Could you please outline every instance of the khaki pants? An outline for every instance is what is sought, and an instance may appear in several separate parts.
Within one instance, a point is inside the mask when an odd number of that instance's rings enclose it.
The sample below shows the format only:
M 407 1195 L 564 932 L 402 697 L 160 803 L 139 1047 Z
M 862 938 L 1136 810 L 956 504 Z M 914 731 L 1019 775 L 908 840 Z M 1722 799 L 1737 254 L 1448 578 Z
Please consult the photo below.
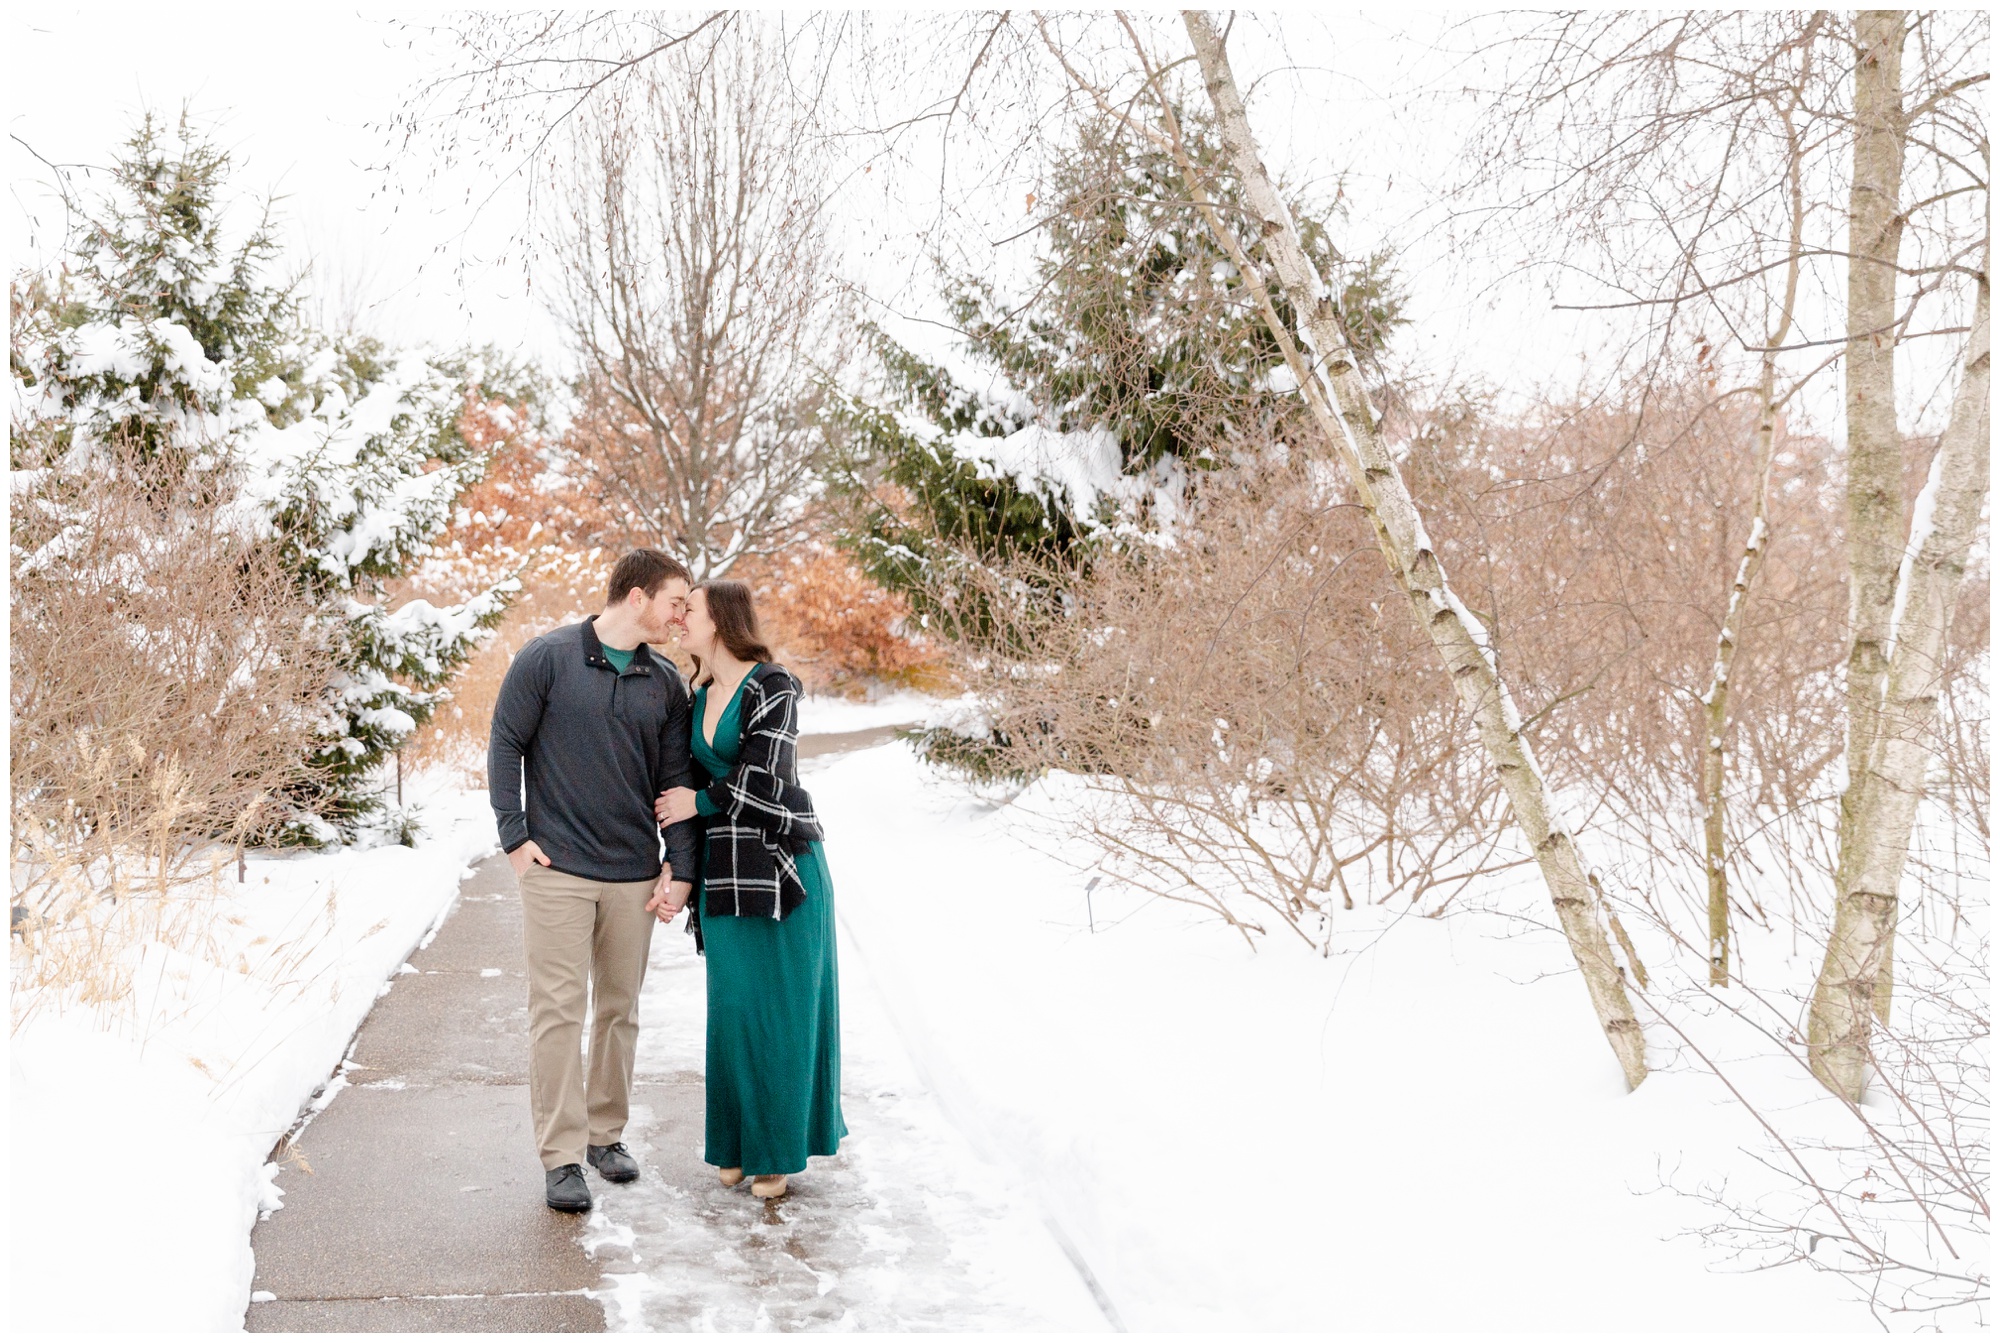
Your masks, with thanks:
M 534 864 L 521 878 L 529 988 L 531 1112 L 544 1169 L 586 1161 L 585 1144 L 606 1145 L 619 1141 L 627 1119 L 638 1032 L 637 1010 L 655 918 L 645 910 L 654 882 L 595 882 Z M 588 999 L 594 1007 L 586 1088 L 582 1037 Z

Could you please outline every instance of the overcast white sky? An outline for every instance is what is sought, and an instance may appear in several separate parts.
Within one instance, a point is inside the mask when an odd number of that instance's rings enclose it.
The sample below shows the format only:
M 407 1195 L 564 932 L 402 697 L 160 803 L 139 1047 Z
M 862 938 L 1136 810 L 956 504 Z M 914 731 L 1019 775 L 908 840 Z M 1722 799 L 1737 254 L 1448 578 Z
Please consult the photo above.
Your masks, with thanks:
M 295 5 L 208 9 L 157 4 L 84 9 L 14 6 L 9 15 L 10 266 L 27 264 L 59 238 L 63 214 L 42 162 L 101 165 L 144 108 L 172 116 L 186 103 L 233 153 L 240 187 L 279 194 L 282 225 L 298 259 L 314 258 L 316 288 L 330 311 L 395 340 L 490 343 L 556 361 L 561 344 L 526 283 L 519 257 L 502 258 L 522 225 L 523 194 L 504 185 L 476 218 L 468 199 L 486 199 L 494 183 L 465 175 L 424 186 L 420 165 L 396 154 L 382 129 L 415 84 L 440 69 L 448 54 L 393 12 Z M 1453 92 L 1465 72 L 1443 49 L 1463 40 L 1452 19 L 1422 12 L 1375 10 L 1357 17 L 1295 10 L 1237 24 L 1231 46 L 1268 159 L 1292 182 L 1327 184 L 1344 175 L 1349 216 L 1337 226 L 1342 247 L 1357 255 L 1386 240 L 1399 246 L 1416 322 L 1402 339 L 1421 362 L 1520 390 L 1570 378 L 1605 345 L 1604 331 L 1575 314 L 1554 314 L 1542 281 L 1483 284 L 1512 257 L 1467 258 L 1435 228 L 1435 190 L 1450 173 L 1471 105 Z M 868 180 L 877 194 L 848 211 L 857 278 L 874 301 L 895 312 L 922 313 L 933 288 L 918 260 L 918 227 L 936 217 L 934 160 L 918 155 Z M 1028 223 L 1017 203 L 1034 164 L 1003 165 L 990 192 L 957 200 L 957 255 L 1007 274 L 1025 245 L 992 246 Z M 879 34 L 907 22 L 885 14 L 873 19 Z M 1161 43 L 1186 42 L 1162 26 Z
M 437 68 L 443 53 L 394 19 L 413 12 L 281 5 L 247 9 L 152 5 L 84 9 L 14 6 L 9 16 L 10 263 L 24 265 L 59 236 L 63 213 L 38 156 L 59 164 L 101 164 L 145 108 L 172 116 L 187 104 L 233 153 L 241 187 L 280 194 L 283 228 L 301 257 L 313 257 L 318 290 L 334 311 L 361 307 L 364 325 L 397 339 L 491 342 L 552 358 L 560 348 L 516 264 L 498 261 L 524 208 L 518 192 L 502 191 L 476 220 L 463 198 L 492 184 L 462 178 L 425 193 L 408 170 L 393 179 L 382 167 L 396 158 L 381 130 L 412 85 Z M 1327 64 L 1297 84 L 1314 90 L 1316 107 L 1270 118 L 1262 128 L 1276 157 L 1300 160 L 1299 178 L 1325 178 L 1348 167 L 1353 146 L 1384 129 L 1380 82 L 1390 81 L 1405 27 L 1433 31 L 1437 20 L 1369 19 L 1360 41 L 1324 50 L 1325 25 L 1302 13 L 1285 21 L 1286 54 L 1244 30 L 1245 69 L 1306 53 Z M 921 309 L 926 283 L 913 269 L 907 221 L 877 219 L 866 249 L 869 292 L 899 310 Z M 1507 364 L 1520 345 L 1509 337 L 1477 350 L 1489 322 L 1473 321 L 1440 291 L 1418 293 L 1434 321 L 1420 333 L 1424 342 L 1469 346 L 1452 360 Z M 1387 213 L 1364 211 L 1354 220 L 1350 250 L 1364 250 L 1408 203 L 1399 198 Z M 1380 140 L 1358 168 L 1357 185 L 1392 186 Z M 994 239 L 1017 232 L 1025 220 L 1012 211 L 980 225 Z M 1409 163 L 1403 181 L 1414 182 L 1421 165 Z
M 159 5 L 86 9 L 14 5 L 9 14 L 10 263 L 17 266 L 61 234 L 62 204 L 44 185 L 51 174 L 32 154 L 63 164 L 102 164 L 144 109 L 174 117 L 187 104 L 233 154 L 240 186 L 281 196 L 279 216 L 300 257 L 314 257 L 324 300 L 335 308 L 355 295 L 368 305 L 363 325 L 401 339 L 492 342 L 553 354 L 553 343 L 516 267 L 475 264 L 498 253 L 506 237 L 505 212 L 520 205 L 502 195 L 482 228 L 446 191 L 429 200 L 384 194 L 388 141 L 369 124 L 387 122 L 407 88 L 426 72 L 426 57 L 384 12 L 283 5 L 230 9 Z M 476 262 L 459 271 L 461 253 Z

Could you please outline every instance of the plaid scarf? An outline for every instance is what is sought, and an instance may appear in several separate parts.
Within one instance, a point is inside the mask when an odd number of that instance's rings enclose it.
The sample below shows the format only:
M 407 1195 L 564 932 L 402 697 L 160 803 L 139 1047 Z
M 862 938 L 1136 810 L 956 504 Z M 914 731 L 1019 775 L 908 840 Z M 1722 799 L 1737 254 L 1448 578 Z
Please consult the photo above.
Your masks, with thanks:
M 781 919 L 807 899 L 795 857 L 824 836 L 809 796 L 798 783 L 796 750 L 799 683 L 784 667 L 768 664 L 757 669 L 743 687 L 742 728 L 737 760 L 727 775 L 706 785 L 706 795 L 718 813 L 707 818 L 703 876 L 704 902 L 708 915 L 754 916 Z

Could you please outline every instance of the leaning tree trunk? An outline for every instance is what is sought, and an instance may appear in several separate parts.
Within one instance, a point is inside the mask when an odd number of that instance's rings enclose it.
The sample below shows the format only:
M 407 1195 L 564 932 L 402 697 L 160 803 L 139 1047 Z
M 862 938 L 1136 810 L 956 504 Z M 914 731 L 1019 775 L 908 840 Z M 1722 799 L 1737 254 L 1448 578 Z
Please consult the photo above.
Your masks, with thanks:
M 1902 11 L 1863 11 L 1856 16 L 1855 125 L 1849 215 L 1847 338 L 1845 353 L 1847 440 L 1847 531 L 1851 644 L 1846 676 L 1848 784 L 1841 804 L 1839 852 L 1854 853 L 1853 824 L 1863 803 L 1887 666 L 1887 649 L 1903 526 L 1902 447 L 1895 406 L 1896 296 L 1903 226 L 1899 205 L 1905 135 L 1901 90 L 1901 51 L 1907 28 Z M 1854 875 L 1842 868 L 1836 885 L 1845 890 Z
M 1900 882 L 1929 759 L 1951 617 L 1989 484 L 1989 284 L 1984 273 L 1979 278 L 1972 329 L 1952 413 L 1920 495 L 1894 593 L 1891 621 L 1885 638 L 1886 690 L 1877 707 L 1875 738 L 1866 761 L 1850 765 L 1848 823 L 1843 832 L 1835 922 L 1814 996 L 1809 1020 L 1809 1059 L 1815 1075 L 1836 1092 L 1858 1102 L 1865 1083 L 1871 1025 L 1881 979 L 1889 972 Z
M 1374 526 L 1385 559 L 1445 663 L 1495 765 L 1515 815 L 1537 859 L 1604 1032 L 1632 1088 L 1645 1079 L 1644 1039 L 1626 994 L 1623 968 L 1614 954 L 1599 891 L 1570 827 L 1557 810 L 1502 677 L 1490 636 L 1450 587 L 1397 465 L 1377 434 L 1377 422 L 1328 288 L 1305 254 L 1294 220 L 1262 163 L 1222 39 L 1206 13 L 1188 10 L 1184 17 L 1229 154 L 1251 210 L 1261 222 L 1262 245 L 1298 322 L 1296 339 L 1305 357 L 1300 389 L 1321 427 L 1339 452 Z M 1273 336 L 1296 358 L 1293 334 L 1274 322 Z

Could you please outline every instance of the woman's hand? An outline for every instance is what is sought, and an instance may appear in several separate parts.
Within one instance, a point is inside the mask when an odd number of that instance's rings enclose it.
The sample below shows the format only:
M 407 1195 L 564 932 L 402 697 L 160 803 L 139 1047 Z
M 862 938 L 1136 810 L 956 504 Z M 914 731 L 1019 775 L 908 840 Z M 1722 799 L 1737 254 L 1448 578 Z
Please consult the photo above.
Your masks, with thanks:
M 672 869 L 667 867 L 658 878 L 651 898 L 646 906 L 646 912 L 653 912 L 662 923 L 671 922 L 687 904 L 691 894 L 692 886 L 690 882 L 674 880 Z
M 655 811 L 658 822 L 663 825 L 667 825 L 690 819 L 697 815 L 696 791 L 686 787 L 675 787 L 662 792 L 656 800 Z

